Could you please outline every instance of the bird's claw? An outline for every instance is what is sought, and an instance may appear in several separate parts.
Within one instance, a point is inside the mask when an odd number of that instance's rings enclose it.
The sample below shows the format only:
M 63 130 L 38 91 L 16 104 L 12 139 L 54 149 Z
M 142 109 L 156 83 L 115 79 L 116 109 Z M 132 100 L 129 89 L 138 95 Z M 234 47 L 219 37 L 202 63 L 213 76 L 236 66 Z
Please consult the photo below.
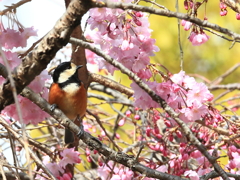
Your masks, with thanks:
M 79 128 L 80 128 L 80 130 L 77 135 L 77 136 L 80 140 L 81 138 L 84 133 L 84 129 L 82 123 Z
M 56 109 L 57 105 L 56 104 L 52 104 L 50 108 L 50 111 L 54 111 Z

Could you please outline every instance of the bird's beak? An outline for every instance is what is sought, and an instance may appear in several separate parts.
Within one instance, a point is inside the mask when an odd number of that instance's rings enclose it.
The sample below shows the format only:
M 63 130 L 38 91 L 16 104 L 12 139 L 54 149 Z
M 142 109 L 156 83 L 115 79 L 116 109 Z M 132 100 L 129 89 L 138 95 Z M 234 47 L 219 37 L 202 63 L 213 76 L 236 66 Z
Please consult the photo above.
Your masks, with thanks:
M 57 66 L 53 66 L 55 67 L 51 67 L 48 71 L 48 73 L 49 75 L 53 73 L 51 72 L 57 68 Z
M 79 68 L 83 67 L 83 65 L 79 65 L 79 67 L 78 65 L 76 70 L 81 69 Z

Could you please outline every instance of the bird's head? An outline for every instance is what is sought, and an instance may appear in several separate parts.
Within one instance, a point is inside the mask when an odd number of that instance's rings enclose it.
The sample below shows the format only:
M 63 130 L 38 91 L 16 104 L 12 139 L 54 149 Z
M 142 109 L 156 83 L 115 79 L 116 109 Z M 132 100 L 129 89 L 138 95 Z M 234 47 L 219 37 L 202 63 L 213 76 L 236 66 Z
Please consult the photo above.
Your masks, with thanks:
M 69 62 L 64 62 L 60 64 L 56 67 L 56 68 L 53 74 L 53 79 L 54 83 L 58 83 L 60 84 L 68 81 L 72 79 L 74 80 L 78 80 L 79 82 L 78 75 L 78 69 L 82 67 L 82 65 L 77 66 L 73 63 Z

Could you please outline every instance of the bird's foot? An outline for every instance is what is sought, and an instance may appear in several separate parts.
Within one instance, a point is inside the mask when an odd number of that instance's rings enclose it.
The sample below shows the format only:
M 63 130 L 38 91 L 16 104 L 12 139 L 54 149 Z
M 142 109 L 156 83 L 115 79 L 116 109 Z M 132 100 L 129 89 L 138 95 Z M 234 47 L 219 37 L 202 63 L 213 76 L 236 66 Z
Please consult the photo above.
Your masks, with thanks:
M 77 135 L 77 136 L 80 140 L 83 135 L 85 131 L 84 132 L 84 128 L 82 124 L 80 126 L 80 130 L 78 134 Z M 101 146 L 102 146 L 102 142 L 97 138 L 92 136 L 91 139 L 95 141 Z
M 50 108 L 50 111 L 54 111 L 56 109 L 57 105 L 56 104 L 52 104 Z
M 77 136 L 80 140 L 81 138 L 84 133 L 84 128 L 82 124 L 81 124 L 79 128 L 80 128 L 80 130 L 77 135 Z

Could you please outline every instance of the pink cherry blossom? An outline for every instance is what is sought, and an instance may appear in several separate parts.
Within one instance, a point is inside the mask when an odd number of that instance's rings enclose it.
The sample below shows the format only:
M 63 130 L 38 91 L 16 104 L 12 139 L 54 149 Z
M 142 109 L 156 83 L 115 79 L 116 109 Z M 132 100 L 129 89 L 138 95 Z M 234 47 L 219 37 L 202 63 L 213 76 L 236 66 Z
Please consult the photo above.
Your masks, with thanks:
M 181 105 L 182 100 L 181 96 L 178 96 L 177 94 L 180 89 L 178 85 L 178 88 L 176 88 L 176 86 L 170 81 L 166 81 L 168 82 L 165 82 L 157 84 L 156 91 L 158 95 L 166 101 L 167 101 L 170 106 L 175 109 L 179 107 L 179 102 Z
M 192 23 L 188 21 L 184 20 L 182 20 L 181 23 L 182 26 L 184 26 L 184 30 L 188 31 L 188 29 L 189 31 L 192 26 Z
M 34 30 L 34 27 L 29 27 L 31 28 L 24 28 L 22 32 L 21 33 L 21 37 L 23 40 L 21 42 L 20 46 L 22 47 L 26 47 L 27 45 L 27 39 L 32 36 L 37 36 L 37 30 Z
M 60 180 L 72 180 L 72 174 L 70 173 L 66 173 L 61 176 L 57 178 Z
M 227 10 L 223 10 L 221 11 L 220 12 L 221 17 L 222 16 L 226 16 L 228 12 Z
M 7 28 L 6 30 L 1 33 L 0 34 L 0 41 L 3 47 L 7 49 L 12 49 L 14 47 L 20 47 L 23 40 L 20 32 L 12 29 Z
M 150 79 L 152 76 L 152 72 L 147 68 L 145 69 L 140 69 L 137 74 L 139 78 L 144 79 Z
M 196 82 L 194 78 L 186 75 L 184 71 L 180 71 L 179 73 L 175 74 L 174 74 L 170 77 L 173 82 L 187 89 L 189 88 L 192 89 L 195 85 Z
M 148 18 L 145 13 L 128 10 L 124 11 L 120 9 L 100 8 L 101 9 L 95 8 L 90 10 L 90 18 L 88 19 L 88 23 L 92 32 L 87 34 L 88 38 L 93 40 L 95 44 L 98 44 L 102 50 L 131 70 L 135 73 L 143 78 L 151 78 L 148 76 L 152 74 L 147 70 L 145 70 L 150 61 L 148 56 L 153 56 L 155 52 L 159 51 L 158 47 L 154 45 L 156 40 L 151 39 L 151 30 L 149 29 L 149 25 Z M 112 74 L 116 69 L 109 64 L 101 58 L 96 57 L 95 55 L 94 60 L 90 59 L 89 63 L 93 62 L 99 64 L 99 69 L 106 69 Z M 134 0 L 126 0 L 123 2 L 131 2 Z M 125 15 L 129 14 L 131 18 Z
M 240 13 L 236 13 L 236 19 L 239 20 L 240 20 Z
M 196 150 L 197 151 L 193 151 L 191 154 L 191 158 L 192 157 L 195 159 L 201 157 L 202 157 L 202 153 L 200 151 Z
M 118 122 L 118 126 L 123 126 L 125 123 L 126 119 L 124 118 L 123 118 Z
M 3 47 L 7 49 L 12 49 L 14 47 L 26 47 L 27 43 L 27 39 L 31 36 L 37 36 L 36 30 L 33 29 L 33 27 L 29 28 L 26 28 L 21 31 L 17 31 L 13 29 L 8 28 L 6 29 L 1 33 L 0 34 L 0 41 Z
M 192 180 L 199 180 L 199 176 L 196 171 L 190 170 L 186 171 L 185 170 L 184 176 L 186 176 L 190 178 Z
M 184 108 L 180 110 L 179 110 L 182 114 L 179 116 L 186 122 L 193 122 L 199 119 L 207 113 L 208 111 L 207 107 L 203 104 L 198 101 L 195 101 L 193 102 L 191 107 Z
M 34 30 L 34 27 L 29 27 L 31 28 L 24 28 L 22 32 L 21 31 L 21 35 L 22 35 L 24 39 L 27 39 L 32 36 L 39 36 L 37 34 L 37 30 Z
M 231 169 L 235 169 L 236 168 L 236 164 L 234 160 L 230 160 L 229 164 L 228 165 L 229 168 Z
M 121 137 L 120 134 L 116 133 L 115 137 L 118 139 L 122 138 Z
M 5 49 L 10 49 L 6 51 L 5 50 L 4 54 L 6 58 L 7 59 L 11 69 L 12 70 L 18 65 L 22 62 L 21 61 L 18 57 L 18 54 L 9 50 L 15 47 L 25 47 L 27 43 L 27 39 L 31 36 L 37 36 L 36 30 L 33 29 L 33 27 L 19 30 L 18 31 L 13 29 L 7 28 L 6 29 L 1 25 L 0 42 Z M 27 124 L 29 123 L 36 124 L 39 122 L 43 121 L 45 118 L 49 116 L 48 114 L 43 111 L 36 105 L 28 99 L 18 95 L 18 99 L 23 119 L 23 123 Z M 43 71 L 42 73 L 33 80 L 29 86 L 30 87 L 37 93 L 44 98 L 47 98 L 48 91 L 46 87 L 45 89 L 45 81 L 51 77 L 47 74 L 47 71 Z M 3 111 L 4 113 L 10 117 L 15 119 L 16 120 L 20 120 L 17 112 L 15 104 L 6 107 Z M 4 82 L 4 78 L 0 77 L 0 85 Z M 0 63 L 5 64 L 2 58 L 4 57 L 0 57 Z
M 127 117 L 131 117 L 129 116 L 133 113 L 129 110 L 127 111 L 125 112 L 127 113 L 125 113 Z
M 59 177 L 60 175 L 60 173 L 64 173 L 64 170 L 58 165 L 60 164 L 54 163 L 49 163 L 47 164 L 46 165 L 46 166 L 52 173 L 55 177 Z
M 187 98 L 188 96 L 187 103 L 190 107 L 194 101 L 204 102 L 211 101 L 213 98 L 213 96 L 207 88 L 207 86 L 203 83 L 195 83 L 195 86 L 187 92 Z
M 221 2 L 220 3 L 219 5 L 220 9 L 226 9 L 227 7 L 225 3 Z
M 47 116 L 48 117 L 50 116 L 45 112 L 43 111 L 36 105 L 31 101 L 28 99 L 19 95 L 18 98 L 20 106 L 20 108 L 22 112 L 23 122 L 24 124 L 28 124 L 30 123 L 35 125 L 40 122 L 44 120 Z M 12 104 L 8 106 L 2 111 L 5 113 L 10 117 L 14 119 L 19 121 L 20 120 L 16 109 L 16 105 L 14 104 Z
M 206 169 L 202 168 L 200 168 L 197 172 L 199 176 L 205 175 L 206 174 L 212 171 L 212 169 L 208 167 Z
M 186 122 L 192 122 L 197 120 L 205 116 L 209 112 L 208 108 L 204 103 L 209 102 L 213 99 L 213 95 L 209 91 L 204 83 L 200 83 L 196 82 L 194 78 L 187 76 L 184 71 L 181 71 L 177 74 L 175 74 L 170 77 L 172 81 L 168 80 L 168 81 L 160 83 L 154 82 L 145 82 L 153 91 L 168 103 L 169 106 L 173 108 L 176 112 L 180 114 L 181 119 Z M 131 86 L 134 91 L 134 95 L 133 95 L 136 105 L 141 108 L 144 109 L 152 107 L 159 107 L 159 104 L 152 100 L 150 96 L 146 93 L 133 82 Z M 216 117 L 218 113 L 212 112 L 212 117 Z
M 113 170 L 113 163 L 111 162 L 109 162 L 108 165 L 109 166 L 105 165 L 98 167 L 97 171 L 99 176 L 101 179 L 118 180 L 132 180 L 133 178 L 133 172 L 128 168 L 121 165 L 115 165 Z M 111 172 L 115 173 L 111 176 L 110 177 Z
M 134 102 L 135 106 L 137 106 L 143 109 L 146 109 L 150 107 L 159 107 L 159 104 L 152 100 L 152 98 L 143 90 L 135 83 L 132 83 L 131 86 L 134 91 L 134 95 L 133 96 L 135 100 Z M 153 88 L 155 89 L 154 86 L 156 87 L 156 82 L 146 82 L 146 84 L 147 84 Z
M 19 95 L 18 98 L 23 119 L 23 123 L 25 124 L 29 124 L 30 123 L 35 125 L 42 121 L 47 117 L 49 117 L 49 114 L 45 112 L 35 104 L 33 102 L 26 98 Z M 48 96 L 48 91 L 46 87 L 45 86 L 45 82 L 50 76 L 48 75 L 46 70 L 45 70 L 30 83 L 29 87 L 33 89 L 36 93 L 39 93 L 39 95 L 46 99 Z M 5 113 L 10 117 L 14 119 L 19 121 L 20 120 L 17 112 L 16 105 L 14 104 L 12 104 L 8 106 L 2 111 Z
M 4 51 L 4 54 L 6 58 L 8 61 L 8 63 L 12 71 L 17 65 L 19 65 L 21 63 L 21 59 L 18 58 L 18 54 L 14 52 L 8 51 Z M 4 57 L 0 56 L 0 63 L 3 63 L 1 64 L 6 65 L 4 62 L 3 58 Z
M 80 163 L 81 161 L 80 156 L 79 158 L 80 153 L 79 152 L 74 150 L 74 148 L 69 148 L 71 149 L 66 149 L 61 152 L 60 155 L 63 157 L 59 163 L 60 167 L 66 168 L 64 167 L 68 164 Z
M 237 152 L 232 152 L 231 154 L 233 158 L 230 162 L 232 161 L 232 162 L 235 166 L 235 168 L 240 168 L 240 154 Z
M 43 163 L 46 164 L 50 163 L 51 161 L 50 157 L 48 156 L 43 156 L 42 159 L 43 159 Z
M 236 146 L 232 145 L 230 146 L 229 147 L 229 152 L 236 152 L 237 150 Z
M 29 87 L 37 93 L 40 93 L 46 100 L 48 96 L 47 90 L 48 91 L 46 87 L 45 86 L 45 82 L 52 77 L 50 75 L 49 76 L 47 70 L 43 70 L 45 71 L 42 71 L 40 75 L 36 76 L 35 79 L 27 86 Z
M 189 8 L 188 1 L 186 0 L 184 0 L 184 6 L 185 10 L 188 10 Z
M 124 50 L 129 50 L 133 48 L 133 43 L 132 43 L 127 40 L 123 40 L 123 42 L 121 48 L 124 52 Z
M 198 46 L 206 42 L 207 40 L 208 42 L 209 36 L 204 33 L 203 31 L 200 33 L 192 31 L 190 35 L 189 39 L 193 46 Z
M 135 115 L 134 118 L 135 120 L 139 120 L 140 118 L 140 116 L 139 115 Z
M 111 171 L 111 169 L 110 169 L 105 165 L 101 165 L 103 166 L 99 166 L 97 170 L 98 175 L 100 178 L 101 179 L 107 179 Z M 110 162 L 107 164 L 111 167 L 112 162 Z
M 156 170 L 164 173 L 167 172 L 168 168 L 166 165 L 161 165 L 161 166 L 156 169 Z

